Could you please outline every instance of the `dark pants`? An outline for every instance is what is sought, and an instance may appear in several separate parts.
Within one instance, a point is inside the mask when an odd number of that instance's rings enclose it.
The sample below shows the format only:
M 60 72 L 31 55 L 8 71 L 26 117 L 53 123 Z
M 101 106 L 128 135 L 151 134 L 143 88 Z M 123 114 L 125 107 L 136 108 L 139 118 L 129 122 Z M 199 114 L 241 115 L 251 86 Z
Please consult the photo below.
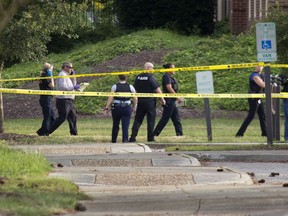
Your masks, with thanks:
M 284 138 L 286 142 L 288 139 L 288 99 L 285 99 L 284 97 L 283 101 L 283 105 L 284 119 Z
M 259 118 L 261 130 L 262 132 L 261 136 L 265 136 L 267 135 L 266 128 L 266 123 L 264 107 L 261 101 L 260 105 L 259 103 L 260 99 L 250 98 L 248 99 L 249 107 L 249 111 L 247 116 L 241 126 L 236 135 L 237 136 L 243 136 L 247 128 L 253 119 L 257 112 Z
M 57 97 L 56 102 L 56 106 L 58 110 L 58 118 L 56 119 L 49 132 L 50 134 L 54 132 L 63 122 L 67 119 L 67 120 L 69 124 L 70 134 L 73 135 L 77 135 L 77 129 L 76 120 L 77 122 L 76 115 L 76 110 L 74 102 L 74 100 L 70 99 L 58 99 Z
M 52 104 L 53 98 L 52 96 L 46 95 L 41 95 L 39 101 L 40 104 L 42 109 L 43 119 L 41 128 L 37 130 L 37 134 L 40 136 L 48 136 L 49 134 L 50 126 L 54 123 L 55 117 L 55 115 Z
M 164 128 L 168 122 L 171 117 L 171 119 L 172 121 L 174 126 L 176 135 L 179 136 L 183 135 L 182 126 L 180 121 L 180 117 L 178 109 L 176 106 L 175 102 L 174 100 L 169 103 L 163 106 L 163 111 L 162 116 L 155 129 L 154 130 L 154 135 L 158 136 Z
M 131 115 L 132 113 L 132 109 L 130 105 L 120 106 L 120 104 L 115 104 L 112 109 L 113 126 L 112 131 L 112 143 L 116 143 L 119 130 L 119 125 L 121 120 L 122 128 L 122 141 L 123 143 L 128 142 L 128 133 Z
M 132 142 L 136 141 L 136 137 L 138 133 L 138 131 L 142 123 L 145 116 L 147 115 L 147 140 L 149 141 L 153 141 L 154 139 L 153 130 L 155 125 L 156 111 L 156 103 L 155 99 L 146 99 L 142 100 L 139 100 L 138 103 L 136 112 L 133 125 L 132 128 L 132 133 L 130 139 L 131 143 Z

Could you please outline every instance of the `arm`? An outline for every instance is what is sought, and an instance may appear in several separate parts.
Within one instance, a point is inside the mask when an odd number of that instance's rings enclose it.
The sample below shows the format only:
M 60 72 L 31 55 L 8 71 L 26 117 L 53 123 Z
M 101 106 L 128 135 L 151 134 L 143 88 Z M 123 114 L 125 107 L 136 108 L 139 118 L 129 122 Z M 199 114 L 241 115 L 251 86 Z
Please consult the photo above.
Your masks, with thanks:
M 137 97 L 133 97 L 132 111 L 133 112 L 137 111 L 136 110 L 137 105 L 138 101 L 138 98 Z
M 137 105 L 138 101 L 138 98 L 137 97 L 133 97 L 132 110 L 132 112 L 135 112 L 136 110 Z M 130 85 L 130 90 L 132 93 L 136 93 L 136 91 L 134 87 L 135 86 Z
M 51 81 L 48 86 L 52 88 L 54 88 L 55 84 L 54 86 L 54 79 L 51 79 Z
M 69 91 L 73 91 L 74 89 L 74 87 L 71 80 L 68 78 L 59 78 L 58 83 L 58 89 L 60 90 Z
M 265 88 L 265 82 L 259 77 L 261 76 L 254 76 L 253 79 L 258 86 L 262 88 Z
M 49 82 L 48 86 L 51 88 L 54 88 L 55 84 L 54 83 L 54 79 L 51 77 L 53 77 L 53 72 L 52 74 L 53 66 L 52 69 L 48 70 L 47 75 L 48 76 L 52 78 L 48 80 L 46 81 L 50 81 Z
M 169 93 L 176 93 L 172 87 L 172 85 L 171 84 L 167 84 L 166 87 Z
M 56 81 L 58 81 L 57 84 L 57 88 L 58 90 L 69 91 L 73 91 L 74 89 L 73 83 L 72 83 L 71 79 L 67 77 L 68 78 L 60 78 Z M 67 73 L 66 73 L 62 71 L 62 72 L 59 73 L 59 76 L 67 76 Z
M 172 85 L 171 84 L 167 84 L 166 87 L 169 93 L 176 93 L 172 87 Z M 177 102 L 180 103 L 183 101 L 183 98 L 177 98 Z
M 156 91 L 156 93 L 162 94 L 162 92 L 159 86 L 155 91 Z M 162 97 L 160 99 L 162 104 L 165 105 L 166 103 L 165 99 Z
M 104 109 L 106 111 L 108 111 L 112 104 L 113 98 L 113 96 L 109 96 L 107 100 L 106 105 Z
M 107 100 L 106 105 L 104 109 L 105 111 L 109 111 L 109 108 L 111 108 L 114 97 L 113 96 L 109 96 Z M 111 91 L 113 94 L 116 90 L 116 85 L 113 85 L 111 89 Z

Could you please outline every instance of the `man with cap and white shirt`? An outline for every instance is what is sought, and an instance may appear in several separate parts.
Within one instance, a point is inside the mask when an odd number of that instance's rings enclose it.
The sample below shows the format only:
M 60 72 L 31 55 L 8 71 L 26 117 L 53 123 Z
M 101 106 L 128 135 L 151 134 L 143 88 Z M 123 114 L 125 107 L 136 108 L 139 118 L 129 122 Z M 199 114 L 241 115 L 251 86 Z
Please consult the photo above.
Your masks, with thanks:
M 57 95 L 56 98 L 56 106 L 58 110 L 58 117 L 54 122 L 49 131 L 50 135 L 52 133 L 67 119 L 68 123 L 69 123 L 70 135 L 78 135 L 77 129 L 77 125 L 76 110 L 74 101 L 75 97 L 75 95 Z M 77 84 L 73 84 L 72 80 L 68 77 L 72 73 L 73 69 L 72 63 L 68 62 L 64 62 L 62 65 L 62 69 L 58 75 L 63 77 L 56 80 L 56 90 L 63 91 L 73 91 L 79 89 L 80 86 Z

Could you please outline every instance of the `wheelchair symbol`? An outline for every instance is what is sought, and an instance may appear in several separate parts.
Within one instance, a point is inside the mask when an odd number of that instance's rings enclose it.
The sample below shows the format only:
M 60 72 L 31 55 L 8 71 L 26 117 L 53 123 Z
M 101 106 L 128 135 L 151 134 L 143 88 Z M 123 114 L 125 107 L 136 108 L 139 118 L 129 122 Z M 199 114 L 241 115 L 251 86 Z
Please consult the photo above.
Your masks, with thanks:
M 263 49 L 267 50 L 272 48 L 272 45 L 271 40 L 263 40 L 262 42 L 261 40 L 262 48 Z

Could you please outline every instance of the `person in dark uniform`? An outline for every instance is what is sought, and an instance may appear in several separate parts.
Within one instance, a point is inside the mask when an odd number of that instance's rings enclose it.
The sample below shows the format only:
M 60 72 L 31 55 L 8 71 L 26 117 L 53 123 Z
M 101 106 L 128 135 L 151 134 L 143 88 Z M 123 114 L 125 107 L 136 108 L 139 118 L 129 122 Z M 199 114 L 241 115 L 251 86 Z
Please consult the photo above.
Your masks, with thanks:
M 132 133 L 130 137 L 129 142 L 136 142 L 136 136 L 145 116 L 147 115 L 147 142 L 151 142 L 155 141 L 154 138 L 153 130 L 155 125 L 156 111 L 156 99 L 152 97 L 142 97 L 138 98 L 138 103 L 135 116 L 134 121 L 132 128 Z M 154 69 L 154 65 L 150 62 L 146 62 L 144 66 L 144 69 L 148 71 L 143 73 L 142 73 L 137 76 L 135 80 L 134 85 L 135 88 L 137 93 L 162 93 L 162 92 L 155 78 L 152 73 L 149 73 L 148 70 L 152 70 Z M 161 98 L 161 103 L 165 105 L 165 101 L 164 98 Z
M 133 97 L 133 102 L 131 108 L 131 102 L 130 97 L 116 97 L 110 96 L 107 101 L 106 106 L 104 110 L 108 111 L 111 106 L 112 108 L 112 116 L 113 120 L 112 135 L 112 143 L 116 143 L 119 130 L 119 125 L 121 120 L 122 126 L 122 142 L 127 144 L 128 140 L 128 134 L 130 122 L 130 119 L 132 114 L 135 110 L 135 106 L 137 105 L 137 97 Z M 112 86 L 111 91 L 114 92 L 127 92 L 136 93 L 135 88 L 131 85 L 126 83 L 127 76 L 125 75 L 119 75 L 119 83 Z
M 52 104 L 53 100 L 53 96 L 51 95 L 40 95 L 40 97 L 39 102 L 42 109 L 42 111 L 43 119 L 41 128 L 36 131 L 36 133 L 40 136 L 49 136 L 50 125 L 52 125 L 55 119 L 55 115 Z M 40 77 L 51 77 L 48 79 L 41 79 L 39 82 L 39 86 L 40 90 L 53 90 L 54 86 L 54 81 L 52 77 L 53 66 L 49 63 L 45 63 L 40 73 Z
M 261 100 L 258 98 L 248 98 L 249 108 L 248 114 L 237 133 L 236 132 L 236 137 L 243 137 L 246 130 L 249 125 L 253 119 L 256 113 L 257 113 L 259 118 L 261 130 L 262 131 L 261 135 L 263 136 L 267 136 L 266 128 L 266 124 L 264 107 Z M 264 68 L 260 66 L 256 66 L 254 72 L 252 72 L 249 78 L 249 93 L 261 93 L 263 92 L 263 88 L 265 88 L 265 83 L 262 77 L 261 78 L 261 73 L 263 69 Z
M 182 100 L 181 98 L 165 98 L 166 103 L 163 107 L 163 111 L 162 116 L 155 129 L 154 130 L 154 136 L 159 136 L 161 132 L 164 128 L 168 122 L 171 117 L 175 130 L 176 134 L 176 136 L 182 136 L 183 134 L 182 125 L 180 121 L 180 117 L 178 108 L 176 105 L 176 99 L 178 103 L 182 102 Z M 162 84 L 163 92 L 166 93 L 177 93 L 178 89 L 177 80 L 171 75 L 175 74 L 175 71 L 171 71 L 173 72 L 168 72 L 163 75 L 162 80 Z M 162 66 L 165 68 L 175 68 L 174 64 L 169 63 Z
M 288 139 L 288 98 L 283 98 L 283 104 L 284 120 L 284 139 L 287 143 Z M 288 90 L 288 82 L 287 71 L 286 74 L 283 74 L 279 75 L 279 76 L 281 79 L 281 84 L 282 88 L 281 92 L 286 92 L 287 94 Z

